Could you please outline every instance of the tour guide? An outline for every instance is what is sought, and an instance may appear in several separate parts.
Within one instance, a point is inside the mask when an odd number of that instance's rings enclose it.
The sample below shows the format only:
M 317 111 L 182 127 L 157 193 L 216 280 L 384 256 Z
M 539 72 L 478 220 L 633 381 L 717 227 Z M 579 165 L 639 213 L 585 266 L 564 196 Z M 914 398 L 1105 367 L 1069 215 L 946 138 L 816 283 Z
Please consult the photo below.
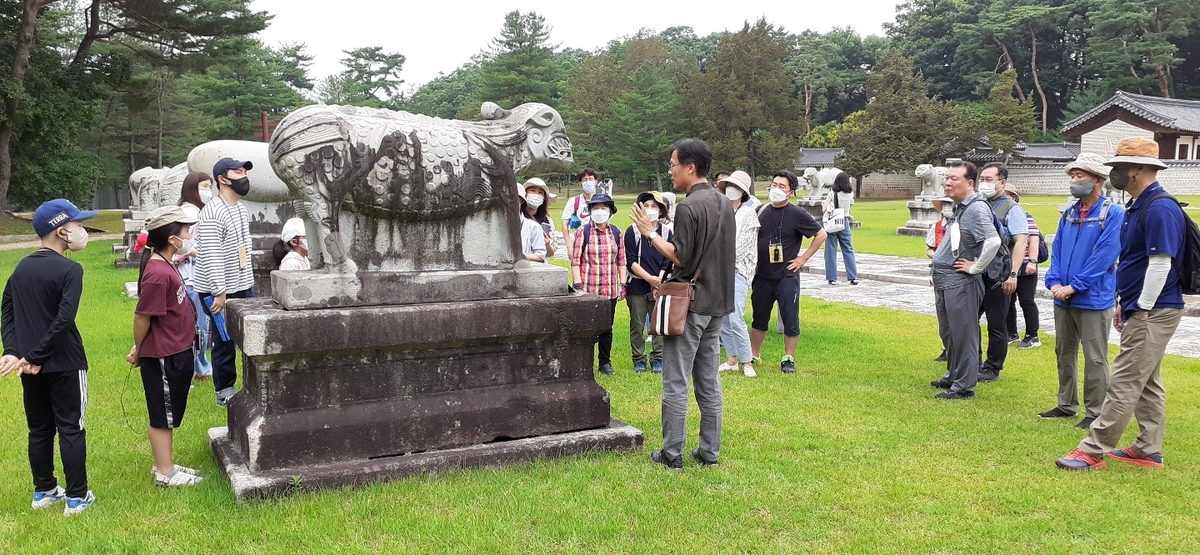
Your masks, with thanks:
M 700 140 L 688 138 L 674 144 L 668 172 L 676 190 L 688 194 L 676 209 L 673 244 L 657 234 L 658 222 L 650 219 L 640 206 L 634 206 L 632 219 L 645 238 L 675 265 L 672 280 L 681 281 L 696 279 L 695 299 L 690 304 L 683 337 L 664 337 L 662 413 L 663 447 L 651 454 L 651 460 L 672 470 L 682 470 L 682 452 L 685 446 L 688 382 L 693 380 L 696 399 L 701 415 L 698 447 L 691 456 L 704 466 L 716 465 L 719 455 L 723 399 L 719 373 L 719 334 L 724 317 L 733 310 L 735 236 L 736 228 L 734 213 L 727 198 L 706 180 L 712 157 L 709 147 Z

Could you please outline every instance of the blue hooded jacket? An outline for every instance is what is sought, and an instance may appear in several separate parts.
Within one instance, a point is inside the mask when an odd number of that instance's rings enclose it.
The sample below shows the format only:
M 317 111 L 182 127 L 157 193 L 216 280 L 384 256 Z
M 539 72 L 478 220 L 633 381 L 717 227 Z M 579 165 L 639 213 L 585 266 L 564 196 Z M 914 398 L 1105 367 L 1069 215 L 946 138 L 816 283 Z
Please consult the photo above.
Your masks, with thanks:
M 1125 216 L 1125 208 L 1117 203 L 1110 203 L 1103 227 L 1098 219 L 1104 201 L 1100 200 L 1092 206 L 1084 221 L 1077 223 L 1079 210 L 1079 202 L 1071 206 L 1061 216 L 1051 251 L 1050 266 L 1045 276 L 1045 285 L 1050 290 L 1056 285 L 1070 285 L 1076 292 L 1066 301 L 1054 300 L 1056 306 L 1089 310 L 1103 310 L 1115 306 L 1115 270 L 1120 251 L 1120 236 Z

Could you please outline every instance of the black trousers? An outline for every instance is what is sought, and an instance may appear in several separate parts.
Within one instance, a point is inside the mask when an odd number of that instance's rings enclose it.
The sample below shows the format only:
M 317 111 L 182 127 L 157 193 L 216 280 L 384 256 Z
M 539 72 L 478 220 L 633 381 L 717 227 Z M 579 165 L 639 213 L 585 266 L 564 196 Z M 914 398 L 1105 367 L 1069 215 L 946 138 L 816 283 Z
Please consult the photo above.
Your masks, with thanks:
M 1017 288 L 1015 294 L 1011 296 L 1007 325 L 1010 334 L 1015 332 L 1018 328 L 1016 320 L 1016 311 L 1018 299 L 1025 323 L 1025 336 L 1036 336 L 1039 330 L 1039 314 L 1035 299 L 1040 276 L 1036 273 L 1029 275 L 1020 275 L 1017 280 Z
M 613 339 L 613 333 L 612 328 L 614 319 L 615 309 L 619 299 L 609 299 L 610 303 L 610 308 L 607 328 L 598 337 L 598 362 L 600 365 L 607 364 L 611 364 L 611 351 Z
M 237 378 L 236 369 L 236 347 L 234 341 L 224 341 L 217 329 L 213 315 L 206 299 L 213 296 L 207 293 L 200 293 L 201 303 L 210 320 L 210 336 L 213 341 L 211 359 L 213 370 L 213 383 L 215 391 L 219 392 L 225 389 L 234 387 Z M 250 298 L 255 296 L 252 289 L 225 294 L 227 299 Z M 227 330 L 230 323 L 226 322 Z M 221 314 L 228 314 L 223 310 Z
M 980 315 L 986 315 L 988 336 L 987 356 L 984 362 L 998 370 L 1003 368 L 1007 356 L 1008 346 L 1008 324 L 1009 308 L 1012 303 L 1011 296 L 1004 294 L 1002 286 L 986 289 L 980 311 Z
M 29 432 L 29 459 L 35 491 L 49 491 L 58 486 L 54 471 L 54 438 L 57 432 L 66 484 L 66 492 L 69 497 L 82 498 L 86 496 L 88 489 L 86 466 L 86 434 L 84 422 L 87 400 L 87 370 L 21 375 L 25 411 Z

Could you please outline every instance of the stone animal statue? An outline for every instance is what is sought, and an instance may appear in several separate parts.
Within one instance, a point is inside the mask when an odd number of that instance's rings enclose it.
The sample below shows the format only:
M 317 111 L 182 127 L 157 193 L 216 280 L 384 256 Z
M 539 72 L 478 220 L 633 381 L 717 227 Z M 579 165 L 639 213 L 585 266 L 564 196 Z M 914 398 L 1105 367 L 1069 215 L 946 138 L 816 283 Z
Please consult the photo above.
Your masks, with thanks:
M 934 166 L 930 164 L 921 164 L 916 167 L 914 175 L 921 179 L 922 189 L 918 196 L 929 198 L 939 198 L 944 196 L 943 182 L 948 168 L 941 166 Z
M 131 209 L 137 211 L 149 211 L 159 206 L 159 193 L 163 176 L 167 169 L 161 168 L 144 167 L 132 173 L 128 180 L 131 194 Z
M 810 198 L 823 198 L 827 196 L 831 193 L 833 184 L 836 177 L 844 171 L 837 168 L 824 168 L 819 170 L 813 167 L 809 167 L 804 170 L 802 177 L 811 185 Z
M 573 163 L 572 147 L 560 114 L 551 107 L 536 103 L 523 104 L 510 111 L 489 102 L 481 106 L 482 122 L 439 119 L 402 112 L 345 106 L 308 106 L 291 113 L 280 122 L 271 140 L 269 154 L 272 166 L 297 198 L 310 202 L 314 226 L 308 242 L 324 249 L 319 264 L 334 273 L 354 273 L 363 265 L 386 269 L 451 269 L 489 264 L 475 261 L 520 260 L 520 218 L 516 176 L 563 172 Z M 471 234 L 486 223 L 506 239 L 503 257 L 477 251 L 489 238 Z M 474 217 L 483 211 L 503 219 L 494 221 Z

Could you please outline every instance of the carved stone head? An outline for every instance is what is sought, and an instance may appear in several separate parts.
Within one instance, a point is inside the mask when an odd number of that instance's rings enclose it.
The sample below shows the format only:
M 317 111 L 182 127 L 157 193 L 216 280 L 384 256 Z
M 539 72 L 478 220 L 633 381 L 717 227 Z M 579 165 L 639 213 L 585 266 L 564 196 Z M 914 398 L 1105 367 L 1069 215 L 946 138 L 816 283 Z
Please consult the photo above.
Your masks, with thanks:
M 527 103 L 516 107 L 511 111 L 502 109 L 492 102 L 482 104 L 481 112 L 485 120 L 496 121 L 513 132 L 513 139 L 520 141 L 513 167 L 516 172 L 533 175 L 560 172 L 568 169 L 573 162 L 572 145 L 566 134 L 565 126 L 559 113 L 552 107 L 538 103 Z

